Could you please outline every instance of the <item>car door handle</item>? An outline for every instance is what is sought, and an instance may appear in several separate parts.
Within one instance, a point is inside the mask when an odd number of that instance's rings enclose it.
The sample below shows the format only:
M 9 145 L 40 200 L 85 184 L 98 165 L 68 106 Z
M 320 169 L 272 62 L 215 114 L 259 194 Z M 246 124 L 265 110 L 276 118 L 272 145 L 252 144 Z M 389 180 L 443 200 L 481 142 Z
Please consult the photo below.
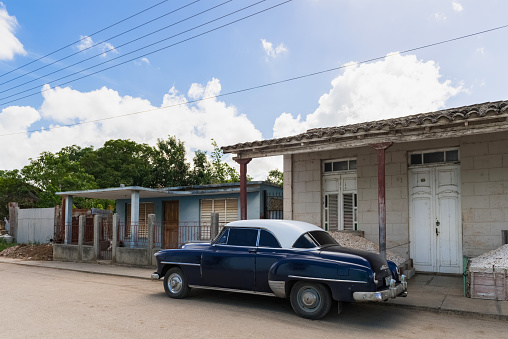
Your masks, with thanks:
M 247 252 L 252 253 L 257 253 L 257 249 L 249 249 L 249 251 Z

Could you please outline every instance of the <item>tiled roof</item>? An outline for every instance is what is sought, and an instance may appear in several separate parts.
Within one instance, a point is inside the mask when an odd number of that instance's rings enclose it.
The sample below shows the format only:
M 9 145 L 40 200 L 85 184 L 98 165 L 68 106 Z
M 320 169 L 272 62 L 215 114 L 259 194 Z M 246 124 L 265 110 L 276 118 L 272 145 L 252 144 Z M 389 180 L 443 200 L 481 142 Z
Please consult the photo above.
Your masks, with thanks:
M 457 122 L 464 123 L 470 121 L 476 121 L 486 119 L 490 117 L 502 116 L 508 114 L 508 101 L 498 101 L 448 109 L 426 113 L 417 114 L 403 117 L 341 126 L 322 128 L 314 128 L 297 135 L 274 139 L 241 143 L 229 146 L 222 147 L 223 151 L 227 153 L 235 153 L 245 149 L 265 146 L 291 144 L 297 142 L 314 139 L 321 139 L 340 138 L 350 136 L 357 134 L 366 134 L 373 133 L 377 131 L 406 130 L 434 125 L 446 127 L 447 125 L 454 126 Z

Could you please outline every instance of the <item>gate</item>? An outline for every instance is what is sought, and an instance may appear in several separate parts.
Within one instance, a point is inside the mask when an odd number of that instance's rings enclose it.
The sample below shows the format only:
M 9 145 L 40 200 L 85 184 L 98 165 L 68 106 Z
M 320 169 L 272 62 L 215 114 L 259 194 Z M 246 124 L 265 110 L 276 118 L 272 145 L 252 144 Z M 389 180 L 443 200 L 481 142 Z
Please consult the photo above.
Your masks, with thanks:
M 113 232 L 113 228 L 112 215 L 107 215 L 109 216 L 100 218 L 99 229 L 99 260 L 112 260 L 112 248 Z

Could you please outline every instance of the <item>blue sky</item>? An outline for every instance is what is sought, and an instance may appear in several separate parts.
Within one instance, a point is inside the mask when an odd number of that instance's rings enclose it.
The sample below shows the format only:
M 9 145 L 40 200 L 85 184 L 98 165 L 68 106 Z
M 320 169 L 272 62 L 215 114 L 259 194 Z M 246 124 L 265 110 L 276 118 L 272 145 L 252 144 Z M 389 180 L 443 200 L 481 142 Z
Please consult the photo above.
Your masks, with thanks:
M 0 136 L 3 146 L 0 150 L 0 169 L 20 168 L 44 151 L 56 151 L 68 145 L 101 147 L 105 140 L 121 138 L 152 144 L 159 138 L 175 135 L 187 145 L 189 159 L 195 149 L 211 150 L 211 138 L 224 145 L 295 134 L 310 128 L 345 124 L 413 114 L 508 98 L 508 91 L 505 78 L 508 28 L 404 54 L 395 53 L 505 25 L 508 3 L 500 0 L 471 1 L 455 0 L 424 1 L 412 0 L 389 1 L 295 0 L 242 21 L 144 57 L 142 55 L 283 2 L 285 0 L 266 0 L 248 9 L 136 53 L 127 53 L 258 2 L 254 0 L 169 0 L 135 17 L 90 37 L 93 33 L 162 1 L 109 0 L 105 1 L 27 0 L 2 0 L 0 7 L 0 74 L 4 74 L 76 41 L 84 39 L 44 59 L 0 77 Z M 338 67 L 344 68 L 319 75 L 264 88 L 187 104 L 183 103 Z M 249 173 L 261 180 L 271 168 L 281 168 L 281 158 L 255 159 L 249 166 Z M 147 110 L 141 114 L 55 129 L 51 127 L 138 112 Z M 133 58 L 121 66 L 63 85 L 67 81 Z M 185 8 L 116 38 L 112 37 L 188 4 Z M 143 35 L 172 24 L 170 28 L 130 44 L 122 45 Z M 174 23 L 223 3 L 220 7 L 181 23 Z M 103 43 L 49 66 L 54 61 L 101 42 Z M 119 58 L 89 71 L 83 69 L 114 59 Z M 353 63 L 374 58 L 382 58 L 359 66 Z M 62 80 L 55 80 L 74 73 L 78 74 Z

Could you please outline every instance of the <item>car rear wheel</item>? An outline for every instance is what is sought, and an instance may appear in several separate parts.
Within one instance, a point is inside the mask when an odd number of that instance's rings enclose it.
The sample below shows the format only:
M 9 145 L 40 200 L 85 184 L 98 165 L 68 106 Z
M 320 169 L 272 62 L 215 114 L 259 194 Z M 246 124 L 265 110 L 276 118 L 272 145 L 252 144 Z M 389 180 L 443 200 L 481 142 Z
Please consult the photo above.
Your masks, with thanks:
M 177 298 L 177 299 L 186 297 L 189 294 L 190 290 L 183 272 L 180 268 L 174 267 L 167 271 L 164 278 L 164 288 L 167 295 L 172 298 Z
M 300 281 L 295 284 L 292 289 L 290 295 L 290 299 L 293 310 L 301 317 L 309 319 L 320 319 L 328 313 L 331 307 L 332 301 L 331 295 L 328 289 L 323 284 Z

